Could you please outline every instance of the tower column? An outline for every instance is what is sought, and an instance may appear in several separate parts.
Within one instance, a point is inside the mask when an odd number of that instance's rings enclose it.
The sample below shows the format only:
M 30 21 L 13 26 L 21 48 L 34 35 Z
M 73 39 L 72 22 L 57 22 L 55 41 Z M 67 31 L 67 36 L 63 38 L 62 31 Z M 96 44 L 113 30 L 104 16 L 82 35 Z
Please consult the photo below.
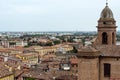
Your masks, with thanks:
M 108 32 L 108 44 L 111 45 L 112 45 L 112 32 Z
M 102 10 L 100 18 L 98 21 L 98 27 L 97 25 L 98 32 L 98 36 L 95 42 L 93 43 L 96 45 L 116 45 L 116 21 L 114 19 L 113 14 L 111 10 L 108 6 L 108 3 L 106 3 L 106 5 L 104 9 Z

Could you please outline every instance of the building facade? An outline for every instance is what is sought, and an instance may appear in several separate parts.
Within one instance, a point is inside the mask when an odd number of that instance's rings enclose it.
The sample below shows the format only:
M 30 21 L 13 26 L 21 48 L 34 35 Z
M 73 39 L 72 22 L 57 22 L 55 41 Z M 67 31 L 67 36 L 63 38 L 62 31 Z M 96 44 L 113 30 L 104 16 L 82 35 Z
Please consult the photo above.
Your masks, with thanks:
M 12 71 L 11 72 L 11 68 L 9 68 L 2 63 L 0 63 L 1 64 L 0 67 L 0 80 L 14 80 L 14 75 Z
M 78 56 L 77 54 L 78 60 L 78 80 L 120 80 L 120 50 L 120 46 L 118 45 L 116 45 L 116 22 L 113 16 L 113 14 L 111 10 L 108 6 L 108 3 L 106 3 L 106 5 L 104 9 L 102 10 L 100 18 L 98 21 L 98 27 L 97 25 L 98 33 L 96 40 L 94 41 L 92 46 L 85 46 L 78 50 Z

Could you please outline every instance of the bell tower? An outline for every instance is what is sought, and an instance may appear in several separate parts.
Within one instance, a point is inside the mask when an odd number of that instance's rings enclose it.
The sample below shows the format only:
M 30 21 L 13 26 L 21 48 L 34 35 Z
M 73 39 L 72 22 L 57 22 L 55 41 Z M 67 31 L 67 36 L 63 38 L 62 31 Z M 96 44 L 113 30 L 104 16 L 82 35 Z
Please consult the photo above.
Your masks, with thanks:
M 111 10 L 108 6 L 108 2 L 106 2 L 106 5 L 104 9 L 102 10 L 100 18 L 98 21 L 98 27 L 97 25 L 98 34 L 97 38 L 95 42 L 96 45 L 116 45 L 116 21 L 114 19 L 113 14 Z

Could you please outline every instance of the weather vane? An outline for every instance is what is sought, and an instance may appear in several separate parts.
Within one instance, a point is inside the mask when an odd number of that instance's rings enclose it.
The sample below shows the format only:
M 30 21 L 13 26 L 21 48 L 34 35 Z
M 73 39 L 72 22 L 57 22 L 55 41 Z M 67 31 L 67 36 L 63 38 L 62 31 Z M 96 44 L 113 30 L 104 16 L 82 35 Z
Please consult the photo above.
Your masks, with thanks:
M 108 4 L 108 0 L 106 0 L 106 7 Z

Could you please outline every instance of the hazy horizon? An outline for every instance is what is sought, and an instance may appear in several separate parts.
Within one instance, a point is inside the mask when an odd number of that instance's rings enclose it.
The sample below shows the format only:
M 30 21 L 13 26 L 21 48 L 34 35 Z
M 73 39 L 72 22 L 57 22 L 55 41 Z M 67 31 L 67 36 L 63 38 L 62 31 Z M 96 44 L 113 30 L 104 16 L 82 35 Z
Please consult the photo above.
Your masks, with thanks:
M 43 32 L 44 31 L 84 31 L 97 31 L 96 26 L 97 26 L 97 22 L 100 16 L 100 14 L 102 10 L 105 6 L 106 4 L 106 0 L 84 0 L 1 0 L 0 3 L 0 32 L 4 31 L 17 32 L 28 31 L 26 32 L 33 31 L 37 32 L 39 31 Z M 119 7 L 120 7 L 119 3 L 120 1 L 116 0 L 109 0 L 108 3 L 109 6 L 113 12 L 115 20 L 117 21 L 117 25 L 118 27 L 117 29 L 119 32 L 120 28 L 119 29 L 120 22 L 120 12 Z

